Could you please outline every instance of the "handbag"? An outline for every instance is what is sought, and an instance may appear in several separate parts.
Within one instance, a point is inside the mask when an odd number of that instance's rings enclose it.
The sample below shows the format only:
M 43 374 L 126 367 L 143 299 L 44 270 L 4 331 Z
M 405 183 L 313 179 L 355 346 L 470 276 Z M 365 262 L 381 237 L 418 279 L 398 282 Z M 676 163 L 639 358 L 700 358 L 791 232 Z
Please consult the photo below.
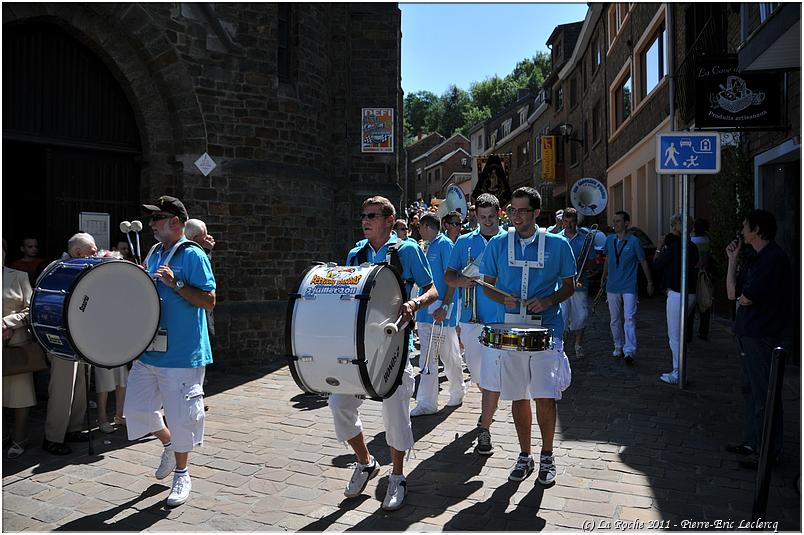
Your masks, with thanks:
M 2 354 L 2 376 L 8 376 L 41 371 L 49 368 L 44 351 L 40 345 L 36 342 L 32 342 L 23 346 L 13 347 L 3 347 Z
M 714 290 L 711 278 L 705 270 L 700 269 L 698 274 L 696 292 L 697 307 L 700 312 L 706 312 L 711 308 L 714 298 Z

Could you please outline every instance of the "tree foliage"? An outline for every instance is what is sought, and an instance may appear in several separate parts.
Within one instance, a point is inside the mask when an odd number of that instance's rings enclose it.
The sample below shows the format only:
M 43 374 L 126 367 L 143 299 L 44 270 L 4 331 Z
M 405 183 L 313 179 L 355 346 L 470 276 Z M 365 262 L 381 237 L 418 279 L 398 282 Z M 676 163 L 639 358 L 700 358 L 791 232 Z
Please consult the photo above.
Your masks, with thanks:
M 448 137 L 457 132 L 465 134 L 476 124 L 493 116 L 517 100 L 517 93 L 520 88 L 529 88 L 534 95 L 539 91 L 551 68 L 550 54 L 538 51 L 534 57 L 521 59 L 510 74 L 502 78 L 496 75 L 489 77 L 482 81 L 472 83 L 468 92 L 454 85 L 450 86 L 444 94 L 440 96 L 428 91 L 420 91 L 406 95 L 403 110 L 403 120 L 406 146 L 413 143 L 417 134 L 436 132 Z

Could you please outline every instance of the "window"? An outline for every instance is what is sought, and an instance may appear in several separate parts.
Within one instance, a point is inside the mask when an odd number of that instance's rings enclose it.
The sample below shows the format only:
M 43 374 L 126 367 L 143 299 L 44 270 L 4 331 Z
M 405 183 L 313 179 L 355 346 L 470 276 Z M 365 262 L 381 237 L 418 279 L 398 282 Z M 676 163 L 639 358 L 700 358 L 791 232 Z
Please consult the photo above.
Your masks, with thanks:
M 760 15 L 760 22 L 764 23 L 767 18 L 779 7 L 780 3 L 778 2 L 770 2 L 766 3 L 759 3 Z
M 520 126 L 526 123 L 527 119 L 527 109 L 528 108 L 524 107 L 519 110 L 519 124 Z
M 421 169 L 417 169 L 416 174 L 416 184 L 419 185 L 421 184 L 422 178 L 422 171 Z
M 496 129 L 495 132 L 490 135 L 490 145 L 488 146 L 492 147 L 496 145 L 497 135 Z
M 585 91 L 587 87 L 587 75 L 586 62 L 585 60 L 581 62 L 581 69 L 582 89 Z
M 435 176 L 434 178 L 437 185 L 440 185 L 441 177 L 441 170 L 440 168 L 435 171 Z
M 626 75 L 616 87 L 614 94 L 614 122 L 615 130 L 620 127 L 631 114 L 633 101 L 632 80 L 630 69 L 626 73 Z
M 512 119 L 508 119 L 502 123 L 502 136 L 503 138 L 510 134 L 511 130 L 512 123 Z
M 560 84 L 556 89 L 555 94 L 555 106 L 556 110 L 560 110 L 563 109 L 563 88 Z
M 570 105 L 570 109 L 574 108 L 577 104 L 578 100 L 577 99 L 577 76 L 573 76 L 570 80 L 569 93 Z
M 666 74 L 666 68 L 665 25 L 663 21 L 654 34 L 649 40 L 647 45 L 640 55 L 640 99 L 650 94 L 663 78 Z
M 629 3 L 612 3 L 609 8 L 608 15 L 609 46 L 612 44 L 622 29 L 624 23 L 629 11 Z
M 592 112 L 592 142 L 595 143 L 599 141 L 601 132 L 602 130 L 600 122 L 601 118 L 601 105 L 599 100 L 594 106 Z
M 589 132 L 589 122 L 587 118 L 583 119 L 582 135 L 582 139 L 584 142 L 583 146 L 585 155 L 588 156 L 589 152 L 589 144 L 590 146 L 589 139 L 590 141 Z
M 427 175 L 428 179 L 427 180 L 428 187 L 431 184 L 432 180 L 432 172 L 428 172 Z
M 570 165 L 575 165 L 579 162 L 578 151 L 578 143 L 574 141 L 567 139 L 567 143 L 570 149 Z
M 517 167 L 519 168 L 523 166 L 528 163 L 528 148 L 529 142 L 521 144 L 517 147 Z

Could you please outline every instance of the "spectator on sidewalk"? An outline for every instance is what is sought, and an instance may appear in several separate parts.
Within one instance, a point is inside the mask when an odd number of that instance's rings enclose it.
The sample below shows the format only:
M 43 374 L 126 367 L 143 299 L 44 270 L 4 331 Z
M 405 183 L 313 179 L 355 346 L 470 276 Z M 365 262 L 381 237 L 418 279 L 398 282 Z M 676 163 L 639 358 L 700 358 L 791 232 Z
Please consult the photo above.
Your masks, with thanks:
M 782 344 L 785 331 L 790 324 L 792 275 L 789 257 L 775 241 L 777 226 L 774 215 L 764 210 L 753 210 L 746 215 L 740 236 L 730 243 L 726 250 L 728 256 L 727 291 L 728 298 L 736 301 L 736 314 L 734 328 L 739 346 L 742 369 L 742 390 L 745 404 L 744 425 L 742 443 L 727 446 L 728 451 L 745 456 L 740 465 L 749 468 L 757 468 L 761 443 L 766 401 L 769 387 L 772 350 Z M 781 459 L 783 436 L 781 406 L 775 417 L 775 431 L 771 439 L 771 458 L 776 461 Z M 738 256 L 745 245 L 750 246 L 757 254 L 746 265 L 738 266 Z
M 672 356 L 673 369 L 659 377 L 660 381 L 669 384 L 678 384 L 678 380 L 680 341 L 681 299 L 682 233 L 682 218 L 680 214 L 674 214 L 671 219 L 671 232 L 664 239 L 661 248 L 654 259 L 654 267 L 662 276 L 662 287 L 666 289 L 667 296 L 666 305 L 666 318 L 668 338 Z M 696 300 L 696 288 L 698 257 L 698 249 L 688 237 L 687 273 L 687 316 L 695 306 Z M 693 226 L 690 218 L 688 227 Z M 688 330 L 692 326 L 687 324 Z
M 636 325 L 635 317 L 637 310 L 637 265 L 641 265 L 647 280 L 647 291 L 649 296 L 653 295 L 654 287 L 650 268 L 645 258 L 645 253 L 637 236 L 626 233 L 630 222 L 630 215 L 624 211 L 616 211 L 612 223 L 615 234 L 608 236 L 604 250 L 606 258 L 603 268 L 601 286 L 606 288 L 608 304 L 611 319 L 610 325 L 614 346 L 613 357 L 624 359 L 625 364 L 633 365 L 637 348 Z
M 51 364 L 44 438 L 42 448 L 47 452 L 54 455 L 68 455 L 72 450 L 64 442 L 77 442 L 89 440 L 87 436 L 81 432 L 85 420 L 87 407 L 87 376 L 88 364 L 47 354 Z M 98 252 L 93 236 L 87 233 L 77 233 L 68 240 L 67 251 L 57 260 L 51 263 L 43 272 L 47 272 L 53 264 L 71 258 L 83 258 L 93 256 Z
M 38 239 L 29 237 L 23 239 L 19 248 L 23 255 L 22 258 L 12 261 L 7 266 L 16 270 L 25 272 L 28 276 L 30 284 L 33 287 L 44 265 L 44 259 L 37 256 L 39 251 Z
M 709 222 L 705 219 L 700 218 L 695 220 L 691 239 L 698 249 L 699 256 L 698 269 L 707 273 L 712 281 L 716 280 L 718 275 L 714 259 L 710 253 L 711 243 L 710 237 L 708 233 L 710 227 Z M 704 311 L 700 310 L 699 305 L 691 309 L 689 314 L 688 321 L 689 329 L 687 333 L 687 340 L 691 342 L 695 316 L 697 311 L 700 318 L 698 330 L 698 338 L 702 340 L 708 340 L 711 312 L 711 307 Z
M 32 290 L 27 273 L 3 266 L 3 283 L 2 306 L 3 310 L 2 327 L 3 347 L 22 347 L 34 342 L 29 329 L 29 311 Z M 27 425 L 31 407 L 36 406 L 33 372 L 3 376 L 3 407 L 11 410 L 14 419 L 12 432 L 8 433 L 11 443 L 7 453 L 9 459 L 17 458 L 24 452 L 28 442 Z M 5 238 L 3 244 L 3 260 L 5 260 L 7 246 Z

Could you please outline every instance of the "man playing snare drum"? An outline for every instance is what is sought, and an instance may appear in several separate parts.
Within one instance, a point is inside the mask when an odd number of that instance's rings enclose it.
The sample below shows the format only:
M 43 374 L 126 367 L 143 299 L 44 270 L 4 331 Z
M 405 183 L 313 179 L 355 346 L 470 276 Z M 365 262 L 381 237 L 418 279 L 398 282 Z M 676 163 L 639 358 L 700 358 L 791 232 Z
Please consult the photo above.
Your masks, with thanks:
M 402 382 L 393 395 L 382 402 L 382 410 L 386 439 L 391 451 L 392 468 L 387 491 L 382 507 L 386 510 L 395 510 L 402 507 L 406 493 L 406 482 L 403 472 L 404 452 L 412 448 L 414 444 L 409 412 L 409 401 L 414 389 L 415 380 L 412 366 L 408 360 L 402 378 Z M 344 493 L 349 498 L 359 496 L 367 486 L 368 481 L 379 474 L 379 464 L 369 452 L 365 441 L 359 410 L 363 400 L 353 395 L 343 394 L 332 394 L 329 398 L 329 406 L 333 414 L 336 437 L 340 441 L 346 441 L 357 455 L 357 465 Z M 395 261 L 391 248 L 397 243 L 397 235 L 391 236 L 391 231 L 395 221 L 395 208 L 387 198 L 376 196 L 368 199 L 362 204 L 361 225 L 367 242 L 361 242 L 349 252 L 346 264 L 357 265 L 365 261 L 375 263 L 388 261 L 393 266 Z M 434 285 L 429 264 L 422 250 L 415 244 L 409 241 L 402 241 L 396 246 L 404 280 L 414 280 L 421 290 L 419 297 L 405 301 L 400 307 L 399 314 L 403 316 L 403 322 L 411 322 L 417 310 L 426 307 L 438 298 L 438 293 Z
M 564 327 L 559 304 L 574 293 L 575 262 L 570 245 L 565 238 L 537 228 L 535 222 L 540 212 L 541 200 L 538 191 L 529 187 L 520 187 L 513 194 L 509 216 L 515 228 L 493 238 L 488 243 L 480 268 L 486 282 L 520 298 L 506 296 L 485 287 L 486 296 L 506 306 L 505 323 L 549 328 L 553 347 L 540 351 L 505 351 L 501 359 L 501 399 L 512 400 L 512 412 L 521 450 L 519 457 L 509 476 L 510 481 L 523 481 L 535 468 L 531 453 L 531 437 L 532 415 L 529 398 L 533 397 L 536 403 L 537 419 L 542 439 L 538 481 L 543 485 L 551 485 L 557 476 L 553 456 L 553 443 L 556 421 L 556 402 L 569 385 L 571 377 L 569 362 L 563 351 L 562 336 Z

